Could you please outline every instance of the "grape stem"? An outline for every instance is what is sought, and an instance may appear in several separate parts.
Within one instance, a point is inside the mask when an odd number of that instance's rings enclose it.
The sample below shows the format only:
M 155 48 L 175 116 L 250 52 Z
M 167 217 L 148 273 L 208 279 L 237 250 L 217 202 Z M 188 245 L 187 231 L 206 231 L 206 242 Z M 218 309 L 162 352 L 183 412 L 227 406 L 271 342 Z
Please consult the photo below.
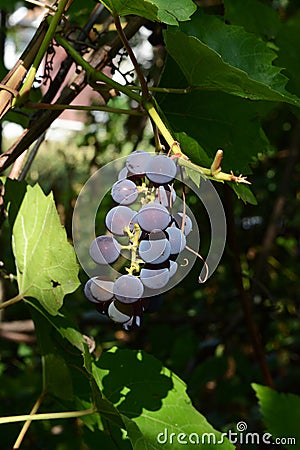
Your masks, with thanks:
M 13 447 L 14 450 L 19 449 L 24 438 L 31 424 L 31 420 L 29 417 L 24 424 L 19 434 Z M 44 389 L 38 398 L 30 412 L 30 417 L 34 414 L 36 414 L 45 396 L 45 392 Z
M 142 116 L 146 114 L 138 109 L 128 109 L 118 108 L 101 105 L 73 105 L 61 104 L 39 103 L 34 103 L 28 102 L 26 105 L 27 108 L 37 110 L 35 109 L 58 110 L 74 110 L 97 111 L 102 111 L 110 113 L 123 114 L 138 116 Z
M 0 310 L 3 309 L 4 309 L 12 305 L 13 304 L 20 302 L 24 297 L 24 293 L 22 293 L 0 304 Z
M 76 418 L 84 416 L 90 415 L 97 412 L 96 408 L 93 407 L 86 410 L 73 411 L 67 412 L 46 413 L 34 414 L 28 414 L 24 415 L 12 416 L 0 417 L 0 424 L 11 423 L 21 422 L 29 420 L 31 421 L 44 420 L 61 419 Z
M 137 252 L 139 244 L 139 239 L 141 230 L 138 224 L 134 224 L 134 231 L 131 231 L 130 227 L 125 227 L 124 230 L 127 234 L 130 240 L 131 240 L 131 244 L 127 246 L 121 246 L 121 248 L 125 249 L 125 248 L 130 250 L 131 252 L 131 264 L 129 268 L 126 268 L 126 271 L 131 275 L 135 272 L 139 272 L 140 268 L 140 260 L 138 260 L 137 256 Z
M 180 164 L 181 165 L 191 169 L 207 177 L 221 182 L 228 181 L 233 181 L 237 183 L 251 184 L 243 175 L 235 176 L 232 171 L 230 174 L 222 172 L 220 165 L 223 155 L 223 151 L 219 150 L 217 151 L 213 162 L 210 168 L 203 167 L 191 162 L 186 155 L 182 152 L 179 142 L 175 141 L 168 129 L 162 120 L 153 104 L 148 103 L 143 106 L 147 109 L 149 115 L 156 124 L 170 147 L 171 152 L 177 157 Z

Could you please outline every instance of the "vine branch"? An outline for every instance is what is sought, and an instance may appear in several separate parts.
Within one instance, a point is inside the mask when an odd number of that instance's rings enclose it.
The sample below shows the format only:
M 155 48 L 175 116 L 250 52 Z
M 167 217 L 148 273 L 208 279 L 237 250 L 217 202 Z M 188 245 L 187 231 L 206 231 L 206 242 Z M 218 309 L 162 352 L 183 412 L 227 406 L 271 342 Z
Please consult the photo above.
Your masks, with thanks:
M 45 103 L 34 103 L 28 102 L 30 103 L 26 103 L 26 108 L 30 109 L 59 110 L 68 110 L 99 111 L 110 112 L 108 113 L 125 114 L 130 115 L 139 116 L 143 115 L 142 111 L 135 109 L 127 109 L 111 107 L 104 105 L 91 105 L 93 106 L 85 105 L 75 105 L 59 104 L 53 103 L 55 104 Z
M 21 301 L 24 297 L 24 293 L 22 293 L 0 304 L 0 310 L 3 309 L 4 309 L 12 305 Z
M 145 78 L 143 74 L 140 66 L 138 63 L 134 53 L 124 32 L 118 15 L 114 15 L 114 19 L 117 31 L 124 46 L 131 60 L 139 80 L 141 85 L 142 95 L 143 99 L 146 101 L 151 98 Z
M 20 415 L 14 416 L 0 417 L 0 424 L 13 423 L 26 421 L 28 420 L 33 421 L 46 420 L 61 419 L 76 418 L 84 416 L 90 415 L 97 412 L 97 409 L 93 407 L 86 410 L 73 411 L 69 412 L 44 413 L 36 414 L 32 414 Z
M 17 438 L 13 447 L 14 450 L 19 449 L 22 442 L 31 424 L 31 419 L 27 419 L 22 428 Z M 30 412 L 30 416 L 36 414 L 43 400 L 45 395 L 45 391 L 42 391 L 42 392 L 35 403 L 31 411 Z
M 88 81 L 93 83 L 99 82 L 103 82 L 109 85 L 117 91 L 121 92 L 125 94 L 134 100 L 141 104 L 141 96 L 130 89 L 126 86 L 122 85 L 106 75 L 102 72 L 92 67 L 72 46 L 67 40 L 58 34 L 55 37 L 55 39 L 59 45 L 61 45 L 74 60 L 77 64 L 83 68 L 87 75 Z

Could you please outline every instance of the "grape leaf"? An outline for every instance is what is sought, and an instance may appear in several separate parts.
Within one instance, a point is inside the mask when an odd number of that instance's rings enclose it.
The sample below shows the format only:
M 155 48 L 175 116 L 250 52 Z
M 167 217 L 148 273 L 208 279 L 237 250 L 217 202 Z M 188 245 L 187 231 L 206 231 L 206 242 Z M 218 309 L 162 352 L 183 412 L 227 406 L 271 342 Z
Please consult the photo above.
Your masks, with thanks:
M 248 165 L 258 153 L 266 151 L 271 147 L 262 129 L 260 115 L 264 116 L 273 103 L 259 102 L 254 102 L 238 97 L 232 96 L 222 92 L 212 92 L 196 91 L 186 94 L 160 94 L 156 96 L 159 105 L 174 132 L 179 133 L 184 133 L 196 141 L 199 147 L 190 144 L 187 139 L 182 141 L 183 150 L 194 163 L 204 166 L 209 167 L 218 149 L 223 149 L 224 157 L 222 161 L 222 170 L 228 172 L 232 171 L 245 174 L 252 173 Z M 160 82 L 160 87 L 182 88 L 187 86 L 187 82 L 181 71 L 172 58 L 168 58 L 163 75 Z
M 284 447 L 294 449 L 295 447 L 295 442 L 300 443 L 300 432 L 299 428 L 300 416 L 300 397 L 294 394 L 279 393 L 271 388 L 253 383 L 251 386 L 255 391 L 258 398 L 264 421 L 267 427 L 268 432 L 274 437 L 281 438 L 293 438 L 295 439 L 294 443 L 285 442 Z
M 282 73 L 279 67 L 271 65 L 277 54 L 264 42 L 251 33 L 246 32 L 243 28 L 225 24 L 216 17 L 203 14 L 195 14 L 189 24 L 181 24 L 180 30 L 169 29 L 164 34 L 167 50 L 180 67 L 190 86 L 204 89 L 217 90 L 248 99 L 286 102 L 300 107 L 300 99 L 284 90 L 287 79 Z
M 26 303 L 31 306 L 42 316 L 49 322 L 51 326 L 57 330 L 61 337 L 65 339 L 73 346 L 83 353 L 86 346 L 86 342 L 83 336 L 80 332 L 76 327 L 75 323 L 64 313 L 63 308 L 60 311 L 59 315 L 54 316 L 50 314 L 43 308 L 38 300 L 34 298 L 26 298 Z
M 298 14 L 289 18 L 286 22 L 282 24 L 275 42 L 279 49 L 278 58 L 275 63 L 285 68 L 284 72 L 289 78 L 288 87 L 290 91 L 300 96 L 300 60 L 299 56 L 300 48 L 299 36 L 300 18 L 299 12 Z
M 225 10 L 225 19 L 231 22 L 231 24 L 243 26 L 247 31 L 252 32 L 264 38 L 273 39 L 277 34 L 280 27 L 280 21 L 278 11 L 268 5 L 257 0 L 243 0 L 243 3 L 239 0 L 224 0 Z
M 53 329 L 48 321 L 39 313 L 33 308 L 31 312 L 32 319 L 34 320 L 36 334 L 38 342 L 40 353 L 42 357 L 43 371 L 43 390 L 65 401 L 71 401 L 74 396 L 72 379 L 70 369 L 67 360 L 69 353 L 62 354 L 61 350 L 57 342 L 53 339 L 52 334 Z
M 17 267 L 17 276 L 19 291 L 24 297 L 34 297 L 39 301 L 46 311 L 53 315 L 57 314 L 63 303 L 63 299 L 66 294 L 72 292 L 79 286 L 78 273 L 78 267 L 72 246 L 68 243 L 66 233 L 59 220 L 52 194 L 46 196 L 37 184 L 33 187 L 28 186 L 13 226 L 12 245 Z
M 125 415 L 121 415 L 123 421 L 126 428 L 127 434 L 130 438 L 133 450 L 150 450 L 157 449 L 157 447 L 154 442 L 153 444 L 146 436 L 144 436 L 142 432 L 134 421 L 130 419 Z
M 177 440 L 186 441 L 185 448 L 194 448 L 198 435 L 199 439 L 198 449 L 210 449 L 212 440 L 219 441 L 218 448 L 223 449 L 234 449 L 233 445 L 226 439 L 222 440 L 221 433 L 215 430 L 193 406 L 186 392 L 186 384 L 173 373 L 164 367 L 158 360 L 142 351 L 122 350 L 114 348 L 102 355 L 95 365 L 94 372 L 97 373 L 96 380 L 104 396 L 119 408 L 121 413 L 134 449 L 160 449 L 163 443 L 167 450 L 182 448 L 183 443 Z M 202 445 L 201 438 L 205 432 L 211 434 L 204 436 Z M 132 421 L 130 422 L 123 417 L 125 416 Z M 190 436 L 194 443 L 189 441 Z M 210 437 L 210 444 L 207 443 Z M 172 438 L 171 433 L 175 433 Z
M 123 16 L 130 14 L 141 16 L 153 21 L 163 22 L 170 25 L 178 25 L 178 21 L 184 21 L 189 20 L 190 16 L 195 12 L 196 8 L 195 4 L 190 0 L 176 0 L 176 2 L 169 0 L 118 0 L 101 0 L 101 4 L 102 2 L 112 14 Z
M 236 194 L 238 198 L 244 201 L 244 203 L 248 203 L 253 205 L 257 205 L 257 200 L 254 194 L 248 185 L 237 183 L 231 182 L 227 183 L 230 185 Z

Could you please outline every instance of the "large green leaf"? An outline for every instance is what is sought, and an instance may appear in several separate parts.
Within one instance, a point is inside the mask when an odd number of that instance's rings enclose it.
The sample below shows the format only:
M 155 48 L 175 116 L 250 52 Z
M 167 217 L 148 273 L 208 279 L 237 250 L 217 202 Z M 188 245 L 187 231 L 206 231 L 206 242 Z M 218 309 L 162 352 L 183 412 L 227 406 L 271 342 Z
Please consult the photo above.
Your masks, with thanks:
M 180 440 L 185 442 L 185 448 L 194 448 L 198 436 L 199 444 L 196 448 L 211 449 L 212 440 L 220 441 L 218 448 L 223 449 L 234 449 L 233 445 L 226 440 L 222 441 L 221 433 L 215 430 L 199 412 L 195 409 L 186 393 L 186 384 L 173 373 L 167 369 L 156 359 L 152 356 L 140 351 L 122 350 L 114 348 L 103 354 L 93 369 L 97 382 L 105 397 L 118 407 L 123 416 L 123 420 L 127 428 L 128 434 L 135 449 L 160 449 L 163 442 L 166 449 L 181 449 L 183 444 Z M 204 436 L 202 445 L 201 438 L 205 432 L 210 434 Z M 124 415 L 131 420 L 125 420 Z
M 15 219 L 13 227 L 12 244 L 16 262 L 19 291 L 24 297 L 35 297 L 50 314 L 56 315 L 63 303 L 63 299 L 66 294 L 72 292 L 79 286 L 78 271 L 74 250 L 68 242 L 65 230 L 61 225 L 56 209 L 52 194 L 46 196 L 38 185 L 33 186 L 27 186 L 25 195 Z
M 88 374 L 84 369 L 84 359 L 92 357 L 88 352 L 84 352 L 87 346 L 84 341 L 84 337 L 79 333 L 65 316 L 52 316 L 47 313 L 35 299 L 29 299 L 28 303 L 31 307 L 31 314 L 35 324 L 35 328 L 40 352 L 42 357 L 43 371 L 43 390 L 49 395 L 53 396 L 63 405 L 66 410 L 85 410 L 93 407 L 93 399 L 91 395 L 91 386 Z M 95 413 L 82 417 L 82 421 L 91 430 L 98 429 L 101 425 L 99 414 Z M 101 402 L 101 393 L 98 398 Z M 73 339 L 77 334 L 77 340 Z M 83 357 L 83 353 L 88 356 Z
M 209 166 L 208 162 L 212 162 L 217 150 L 222 148 L 225 154 L 222 163 L 222 169 L 227 172 L 231 171 L 245 173 L 251 173 L 249 164 L 259 152 L 265 152 L 269 147 L 268 141 L 262 129 L 260 115 L 264 115 L 272 103 L 254 102 L 220 92 L 212 92 L 196 91 L 186 94 L 161 94 L 156 97 L 160 107 L 175 133 L 185 133 L 199 144 L 199 148 L 182 134 L 178 136 L 184 151 L 194 163 L 204 166 Z M 161 87 L 181 88 L 186 86 L 187 82 L 183 76 L 180 69 L 170 57 L 169 57 L 160 83 Z
M 76 329 L 76 325 L 64 314 L 53 316 L 44 309 L 36 299 L 30 297 L 26 303 L 31 306 L 31 314 L 33 318 L 43 363 L 43 379 L 46 392 L 53 395 L 59 399 L 67 409 L 83 410 L 96 406 L 98 412 L 81 418 L 81 419 L 90 430 L 96 430 L 103 427 L 101 417 L 107 419 L 113 427 L 125 429 L 119 412 L 108 399 L 103 398 L 93 372 L 93 357 L 89 351 L 84 336 Z
M 27 298 L 26 303 L 35 309 L 39 314 L 39 316 L 44 317 L 54 329 L 56 329 L 62 338 L 66 339 L 68 342 L 82 353 L 83 353 L 86 346 L 86 342 L 82 334 L 76 327 L 75 323 L 64 313 L 64 308 L 60 309 L 60 314 L 55 316 L 51 315 L 47 310 L 43 308 L 41 304 L 37 299 L 33 298 Z
M 231 24 L 243 26 L 247 31 L 252 32 L 264 38 L 270 39 L 274 39 L 280 27 L 280 22 L 278 10 L 276 10 L 270 6 L 258 0 L 243 0 L 242 2 L 239 0 L 224 0 L 225 10 L 225 19 L 231 22 Z
M 295 438 L 294 442 L 282 441 L 285 448 L 295 449 L 296 448 L 295 444 L 300 442 L 300 432 L 299 428 L 300 418 L 300 397 L 296 395 L 292 394 L 279 393 L 268 387 L 252 383 L 252 386 L 255 391 L 258 398 L 264 421 L 267 427 L 268 432 L 275 438 Z
M 66 352 L 62 354 L 58 339 L 53 339 L 53 328 L 43 315 L 32 309 L 31 314 L 34 321 L 36 334 L 38 341 L 40 353 L 42 357 L 43 371 L 43 389 L 47 394 L 51 394 L 62 400 L 70 401 L 73 397 L 73 384 L 70 369 L 67 363 L 67 358 L 70 354 Z
M 189 23 L 181 24 L 180 29 L 169 29 L 164 35 L 168 52 L 178 64 L 186 78 L 190 86 L 208 90 L 221 91 L 248 99 L 287 102 L 299 106 L 300 100 L 285 90 L 287 78 L 281 74 L 281 69 L 271 63 L 276 57 L 276 53 L 269 48 L 266 43 L 251 33 L 246 32 L 243 28 L 226 24 L 214 16 L 202 14 L 195 14 Z
M 169 0 L 104 0 L 100 0 L 109 10 L 113 14 L 122 16 L 130 14 L 141 16 L 153 21 L 163 22 L 170 25 L 177 25 L 179 21 L 184 21 L 189 20 L 190 16 L 195 12 L 196 7 L 192 0 L 176 0 L 176 2 Z
M 291 17 L 286 22 L 282 24 L 275 42 L 279 48 L 278 57 L 276 61 L 277 64 L 285 68 L 284 72 L 289 78 L 288 86 L 289 90 L 299 96 L 300 96 L 300 60 L 299 56 L 300 48 L 299 32 L 300 26 L 300 12 L 296 15 Z

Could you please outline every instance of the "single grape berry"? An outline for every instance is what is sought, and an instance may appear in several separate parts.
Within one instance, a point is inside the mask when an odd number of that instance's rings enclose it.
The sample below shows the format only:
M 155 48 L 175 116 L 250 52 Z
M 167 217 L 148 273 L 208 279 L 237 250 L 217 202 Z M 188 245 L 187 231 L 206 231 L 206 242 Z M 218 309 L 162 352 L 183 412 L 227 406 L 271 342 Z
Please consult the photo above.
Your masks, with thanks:
M 171 186 L 167 185 L 168 186 L 164 186 L 160 185 L 156 190 L 156 193 L 155 202 L 158 202 L 167 208 L 171 208 L 175 202 L 176 200 L 176 193 L 175 189 Z
M 185 236 L 189 235 L 192 230 L 192 222 L 191 218 L 187 215 L 185 213 L 185 219 L 183 227 L 183 231 L 185 235 Z M 182 229 L 183 215 L 182 211 L 181 213 L 177 213 L 174 215 L 174 219 L 176 224 L 179 229 Z
M 167 228 L 171 221 L 171 217 L 168 210 L 164 206 L 156 202 L 144 204 L 137 214 L 135 219 L 139 225 L 144 231 L 149 232 L 153 231 L 155 229 L 163 230 Z
M 92 241 L 89 251 L 90 255 L 94 262 L 100 265 L 105 265 L 114 263 L 118 258 L 120 254 L 120 245 L 112 236 L 102 235 L 97 237 Z
M 145 172 L 148 179 L 155 184 L 159 185 L 163 185 L 171 182 L 175 178 L 177 171 L 176 165 L 173 160 L 169 157 L 165 155 L 159 155 L 152 157 L 149 161 L 146 166 L 146 170 Z
M 166 286 L 169 280 L 170 275 L 169 273 L 169 269 L 166 268 L 155 270 L 143 268 L 140 273 L 140 279 L 144 286 L 154 290 L 156 289 L 160 289 Z
M 169 272 L 169 276 L 170 278 L 175 275 L 175 274 L 177 271 L 178 267 L 178 263 L 175 261 L 170 260 Z
M 140 242 L 138 250 L 139 255 L 141 259 L 147 263 L 156 264 L 160 264 L 167 260 L 170 255 L 171 247 L 169 242 L 167 238 L 156 240 L 148 240 L 144 240 Z
M 181 229 L 174 227 L 168 227 L 166 230 L 170 244 L 171 250 L 170 248 L 170 253 L 173 254 L 177 254 L 181 252 L 182 252 L 186 245 L 186 238 L 184 234 L 181 230 Z
M 133 303 L 140 299 L 143 295 L 144 289 L 143 285 L 140 279 L 130 274 L 126 275 L 122 275 L 114 282 L 113 292 L 116 299 L 123 303 Z
M 118 307 L 118 302 L 114 301 L 109 305 L 108 310 L 108 315 L 111 320 L 117 323 L 121 323 L 122 324 L 127 322 L 131 319 L 131 315 L 128 315 L 128 313 L 121 312 Z
M 130 225 L 133 218 L 136 214 L 132 209 L 126 206 L 119 205 L 111 209 L 107 214 L 105 219 L 105 223 L 108 230 L 113 234 L 119 236 L 126 236 L 126 232 L 123 230 Z
M 129 205 L 135 202 L 138 196 L 138 190 L 134 182 L 130 180 L 126 179 L 125 179 L 117 181 L 112 187 L 111 192 L 112 197 L 115 202 L 120 204 L 123 205 Z
M 84 292 L 88 300 L 95 303 L 110 301 L 113 297 L 113 282 L 104 278 L 105 277 L 97 276 L 99 277 L 94 277 L 88 280 L 84 288 Z
M 149 153 L 142 150 L 138 150 L 133 152 L 127 157 L 126 163 L 126 167 L 129 172 L 133 175 L 136 175 L 141 176 L 145 174 L 146 168 L 147 163 L 152 159 L 152 155 Z
M 129 173 L 126 167 L 123 167 L 120 171 L 118 175 L 118 180 L 123 180 L 128 178 Z

